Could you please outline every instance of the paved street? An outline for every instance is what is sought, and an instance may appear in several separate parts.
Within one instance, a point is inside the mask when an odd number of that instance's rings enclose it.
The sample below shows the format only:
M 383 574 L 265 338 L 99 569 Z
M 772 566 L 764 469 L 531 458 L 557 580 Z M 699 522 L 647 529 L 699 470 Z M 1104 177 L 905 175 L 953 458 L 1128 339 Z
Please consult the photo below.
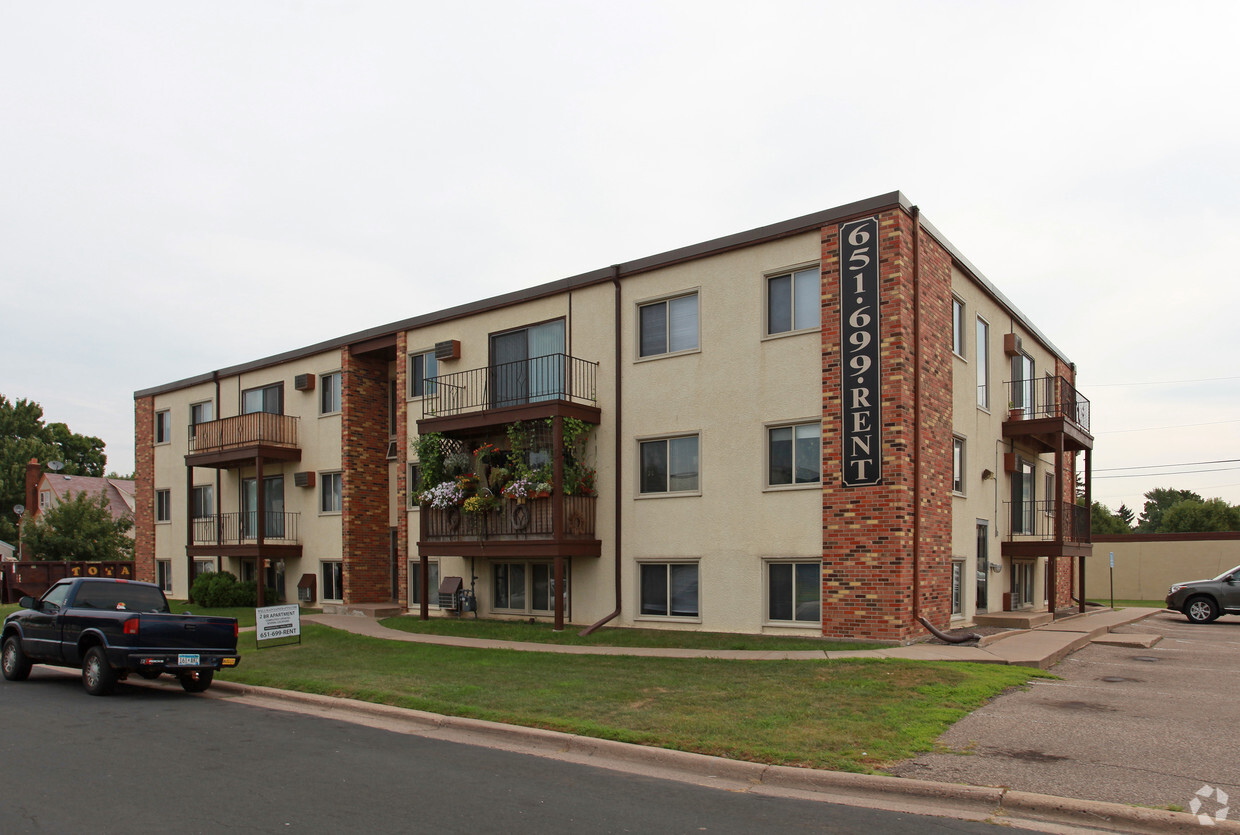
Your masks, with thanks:
M 5 833 L 63 832 L 140 833 L 248 831 L 255 832 L 431 832 L 438 833 L 565 832 L 654 832 L 992 833 L 991 825 L 711 789 L 289 713 L 125 683 L 112 698 L 91 698 L 71 672 L 37 668 L 27 683 L 0 682 L 0 760 L 5 764 L 0 816 Z
M 894 769 L 895 774 L 929 780 L 1005 787 L 1047 794 L 1157 807 L 1173 804 L 1187 809 L 1196 791 L 1206 785 L 1221 789 L 1240 804 L 1240 757 L 1236 753 L 1240 720 L 1240 617 L 1224 617 L 1210 625 L 1191 625 L 1179 614 L 1160 613 L 1113 634 L 1159 634 L 1163 640 L 1149 648 L 1089 644 L 1050 670 L 1063 680 L 1042 682 L 1002 696 L 953 726 L 940 740 L 956 752 L 925 755 Z

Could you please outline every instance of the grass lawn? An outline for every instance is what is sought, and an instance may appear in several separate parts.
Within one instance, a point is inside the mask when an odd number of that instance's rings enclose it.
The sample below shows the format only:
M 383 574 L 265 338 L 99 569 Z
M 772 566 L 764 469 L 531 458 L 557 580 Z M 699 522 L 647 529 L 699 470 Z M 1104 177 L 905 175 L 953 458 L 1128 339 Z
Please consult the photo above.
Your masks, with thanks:
M 578 635 L 581 625 L 569 626 L 557 633 L 550 622 L 538 621 L 532 623 L 522 621 L 435 617 L 423 622 L 416 616 L 399 616 L 381 620 L 382 625 L 407 632 L 510 641 L 519 641 L 580 646 L 598 646 L 783 651 L 787 650 L 828 651 L 885 648 L 892 644 L 826 639 L 819 637 L 781 636 L 604 627 L 584 639 Z
M 1129 607 L 1166 608 L 1166 603 L 1164 599 L 1151 600 L 1114 599 L 1114 608 L 1119 609 Z M 1096 603 L 1102 606 L 1111 606 L 1110 598 L 1089 598 L 1087 602 Z
M 1049 674 L 1028 668 L 959 663 L 934 663 L 891 660 L 805 661 L 742 661 L 586 656 L 459 648 L 378 640 L 303 622 L 302 644 L 256 650 L 253 633 L 241 635 L 243 663 L 219 677 L 241 682 L 366 700 L 385 704 L 768 763 L 868 772 L 934 748 L 936 738 L 957 720 L 1006 689 Z

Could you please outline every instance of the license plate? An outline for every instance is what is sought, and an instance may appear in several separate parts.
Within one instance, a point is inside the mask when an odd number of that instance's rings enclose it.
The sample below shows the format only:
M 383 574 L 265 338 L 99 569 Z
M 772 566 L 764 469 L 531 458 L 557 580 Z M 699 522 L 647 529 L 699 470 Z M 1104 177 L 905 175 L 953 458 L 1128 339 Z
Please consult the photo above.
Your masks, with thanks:
M 178 666 L 200 666 L 200 654 L 178 654 Z

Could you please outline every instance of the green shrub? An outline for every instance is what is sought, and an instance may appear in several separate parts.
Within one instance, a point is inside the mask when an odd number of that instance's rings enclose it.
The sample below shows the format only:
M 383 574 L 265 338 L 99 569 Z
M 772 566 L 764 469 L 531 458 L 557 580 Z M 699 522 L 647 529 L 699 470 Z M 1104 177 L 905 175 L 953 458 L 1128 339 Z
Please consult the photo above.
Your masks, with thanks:
M 239 582 L 235 576 L 229 572 L 224 571 L 199 575 L 191 587 L 191 601 L 197 606 L 208 608 L 253 607 L 257 606 L 257 585 L 255 581 Z M 268 586 L 265 591 L 265 602 L 269 605 L 277 601 L 277 590 Z

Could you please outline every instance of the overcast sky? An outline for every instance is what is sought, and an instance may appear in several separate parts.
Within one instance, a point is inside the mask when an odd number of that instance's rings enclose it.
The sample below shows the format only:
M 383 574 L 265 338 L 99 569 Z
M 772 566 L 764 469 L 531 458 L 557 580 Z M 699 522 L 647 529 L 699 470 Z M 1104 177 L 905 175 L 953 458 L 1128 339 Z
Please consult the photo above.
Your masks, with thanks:
M 1240 220 L 1240 2 L 1045 2 L 464 2 L 289 0 L 196 3 L 0 1 L 0 394 L 42 403 L 46 419 L 106 440 L 110 469 L 133 471 L 133 391 L 455 305 L 899 189 L 1079 367 L 1079 388 L 1092 402 L 1096 500 L 1140 510 L 1144 490 L 1169 485 L 1240 503 L 1240 283 L 1235 253 Z

